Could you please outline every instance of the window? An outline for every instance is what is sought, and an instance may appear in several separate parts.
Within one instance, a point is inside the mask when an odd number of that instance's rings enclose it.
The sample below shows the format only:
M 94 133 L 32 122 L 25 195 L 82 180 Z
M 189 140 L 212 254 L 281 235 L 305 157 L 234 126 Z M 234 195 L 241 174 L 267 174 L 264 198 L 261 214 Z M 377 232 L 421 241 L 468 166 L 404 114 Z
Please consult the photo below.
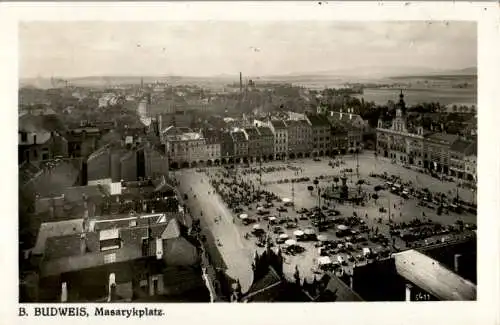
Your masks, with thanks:
M 114 253 L 110 254 L 104 255 L 104 263 L 106 264 L 115 263 L 116 261 L 116 255 L 117 254 Z
M 27 142 L 27 133 L 25 132 L 21 132 L 21 141 L 23 142 Z

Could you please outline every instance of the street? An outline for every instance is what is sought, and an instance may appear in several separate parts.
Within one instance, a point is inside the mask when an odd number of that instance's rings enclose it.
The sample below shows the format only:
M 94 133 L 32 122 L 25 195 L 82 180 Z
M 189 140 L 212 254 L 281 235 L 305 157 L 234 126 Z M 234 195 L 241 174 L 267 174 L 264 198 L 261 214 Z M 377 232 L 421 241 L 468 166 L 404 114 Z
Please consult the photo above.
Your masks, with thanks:
M 218 240 L 222 244 L 217 247 L 227 267 L 226 273 L 235 280 L 239 280 L 243 291 L 244 292 L 249 289 L 253 279 L 253 272 L 251 267 L 253 252 L 249 252 L 247 247 L 243 244 L 241 235 L 233 221 L 233 217 L 218 195 L 214 194 L 214 191 L 205 174 L 195 172 L 193 168 L 176 172 L 176 176 L 180 183 L 180 193 L 189 195 L 186 203 L 192 216 L 200 219 L 202 228 L 209 230 L 213 235 L 216 241 L 215 246 Z M 221 216 L 220 221 L 216 222 L 217 216 Z

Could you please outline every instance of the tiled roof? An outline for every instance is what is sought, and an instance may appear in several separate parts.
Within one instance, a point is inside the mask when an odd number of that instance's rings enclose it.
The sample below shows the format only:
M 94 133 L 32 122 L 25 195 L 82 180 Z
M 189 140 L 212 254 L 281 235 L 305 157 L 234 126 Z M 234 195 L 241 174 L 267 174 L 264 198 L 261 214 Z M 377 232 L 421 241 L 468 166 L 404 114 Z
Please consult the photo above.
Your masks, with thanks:
M 472 141 L 462 140 L 463 139 L 458 139 L 451 145 L 450 150 L 452 151 L 461 153 L 465 153 L 468 147 L 469 147 L 472 145 Z
M 287 127 L 284 121 L 280 120 L 272 120 L 271 122 L 274 128 L 277 129 L 285 129 Z
M 317 301 L 321 301 L 321 295 L 330 294 L 336 297 L 335 301 L 347 302 L 362 301 L 364 300 L 349 287 L 337 277 L 333 275 L 326 275 L 319 281 L 324 281 L 326 284 L 325 292 L 324 292 L 319 296 Z
M 19 130 L 29 132 L 49 132 L 53 131 L 57 132 L 61 134 L 67 131 L 66 127 L 58 117 L 58 116 L 54 114 L 46 115 L 39 115 L 25 114 L 19 118 Z
M 360 115 L 356 114 L 352 114 L 343 112 L 335 112 L 331 111 L 330 113 L 329 111 L 329 119 L 337 121 L 342 121 L 347 122 L 352 121 L 358 119 L 362 119 Z
M 57 253 L 52 249 L 50 258 L 46 258 L 42 268 L 42 276 L 47 276 L 97 267 L 106 264 L 105 256 L 112 254 L 115 256 L 115 263 L 124 262 L 144 258 L 142 247 L 142 239 L 145 234 L 142 228 L 130 228 L 133 230 L 124 235 L 122 247 L 119 249 L 101 252 L 99 245 L 99 239 L 97 233 L 87 233 L 87 252 L 82 254 L 80 248 L 81 235 L 67 236 L 63 239 L 55 240 L 51 239 L 52 244 L 55 242 L 63 247 Z M 167 239 L 162 240 L 163 250 L 163 262 L 168 265 L 177 266 L 189 266 L 196 265 L 199 261 L 197 249 L 183 237 Z M 149 241 L 148 249 L 146 257 L 155 257 L 157 248 L 155 238 L 159 237 L 155 232 L 159 232 L 159 227 L 152 227 L 152 240 Z
M 451 144 L 457 139 L 458 139 L 458 136 L 453 134 L 443 133 L 432 133 L 426 136 L 428 139 L 440 142 L 445 142 Z
M 262 127 L 258 127 L 258 129 L 259 133 L 263 136 L 274 136 L 274 135 L 272 131 L 269 127 L 261 126 Z
M 307 117 L 311 123 L 312 126 L 315 127 L 319 127 L 330 126 L 329 120 L 324 117 L 316 114 L 308 114 Z
M 246 133 L 248 136 L 249 140 L 253 140 L 258 138 L 260 134 L 259 133 L 256 128 L 252 128 L 254 127 L 250 128 L 246 128 L 244 129 Z

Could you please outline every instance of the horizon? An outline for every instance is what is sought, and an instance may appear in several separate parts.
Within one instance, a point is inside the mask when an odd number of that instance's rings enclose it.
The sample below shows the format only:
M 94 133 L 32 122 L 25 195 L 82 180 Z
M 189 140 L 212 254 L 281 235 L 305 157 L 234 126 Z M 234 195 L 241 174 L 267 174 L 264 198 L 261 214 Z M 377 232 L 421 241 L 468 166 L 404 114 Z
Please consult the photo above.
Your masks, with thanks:
M 473 22 L 347 22 L 286 21 L 282 22 L 65 22 L 24 22 L 20 24 L 19 37 L 19 74 L 21 79 L 44 78 L 61 78 L 72 79 L 81 78 L 150 76 L 155 77 L 214 77 L 237 76 L 240 71 L 246 76 L 265 77 L 324 74 L 343 76 L 354 76 L 354 70 L 361 76 L 387 77 L 411 73 L 467 69 L 477 67 L 477 24 Z

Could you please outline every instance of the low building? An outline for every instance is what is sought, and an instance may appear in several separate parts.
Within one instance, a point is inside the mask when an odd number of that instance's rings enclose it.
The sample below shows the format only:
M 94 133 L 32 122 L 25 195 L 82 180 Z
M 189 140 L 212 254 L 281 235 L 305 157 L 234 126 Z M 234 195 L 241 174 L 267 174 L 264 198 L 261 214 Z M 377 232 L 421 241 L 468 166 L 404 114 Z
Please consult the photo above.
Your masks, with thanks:
M 183 237 L 182 228 L 175 213 L 159 213 L 153 214 L 84 218 L 81 228 L 69 225 L 68 231 L 61 231 L 61 226 L 45 227 L 44 241 L 39 260 L 38 274 L 39 278 L 36 302 L 116 302 L 139 301 L 150 297 L 165 298 L 171 296 L 179 297 L 194 290 L 206 289 L 202 276 L 197 248 Z
M 18 140 L 18 160 L 19 164 L 26 162 L 34 162 L 48 160 L 58 157 L 68 157 L 68 143 L 66 139 L 63 135 L 65 131 L 64 127 L 55 115 L 36 115 L 26 114 L 19 117 Z
M 65 137 L 68 142 L 68 153 L 70 157 L 87 157 L 98 148 L 98 143 L 100 138 L 102 134 L 99 128 L 91 126 L 81 126 L 83 127 L 73 128 L 66 132 Z
M 380 260 L 361 266 L 355 267 L 351 276 L 346 276 L 342 278 L 358 294 L 366 301 L 473 301 L 477 299 L 476 288 L 476 244 L 475 239 L 467 239 L 461 242 L 442 244 L 438 244 L 414 250 L 409 250 L 395 254 L 390 258 Z

